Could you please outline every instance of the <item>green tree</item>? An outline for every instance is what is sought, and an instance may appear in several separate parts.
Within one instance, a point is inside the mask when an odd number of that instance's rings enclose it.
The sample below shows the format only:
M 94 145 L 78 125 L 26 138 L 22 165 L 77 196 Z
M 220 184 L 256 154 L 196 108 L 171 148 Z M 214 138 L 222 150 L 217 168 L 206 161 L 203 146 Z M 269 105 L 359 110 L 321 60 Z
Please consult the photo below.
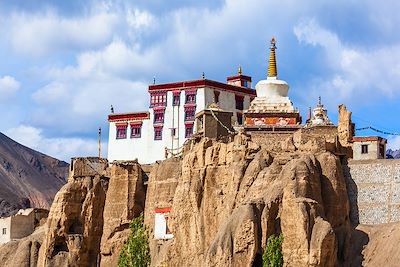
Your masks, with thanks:
M 122 249 L 120 253 L 118 264 L 119 267 L 144 267 L 149 266 L 151 261 L 150 252 L 147 229 L 144 225 L 144 217 L 142 212 L 138 217 L 134 219 L 130 224 L 131 233 L 126 243 Z
M 282 251 L 283 235 L 281 234 L 278 236 L 272 235 L 268 238 L 266 247 L 262 258 L 263 260 L 263 267 L 279 267 L 283 266 L 283 256 Z

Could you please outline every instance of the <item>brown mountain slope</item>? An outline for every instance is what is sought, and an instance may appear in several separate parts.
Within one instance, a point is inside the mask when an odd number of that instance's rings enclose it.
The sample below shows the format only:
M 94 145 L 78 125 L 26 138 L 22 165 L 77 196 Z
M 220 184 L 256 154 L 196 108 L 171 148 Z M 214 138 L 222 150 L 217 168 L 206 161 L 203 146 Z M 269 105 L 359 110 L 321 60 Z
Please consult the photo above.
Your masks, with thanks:
M 34 207 L 49 208 L 56 193 L 66 181 L 68 169 L 68 164 L 24 146 L 18 143 L 1 133 L 0 134 L 0 216 L 7 216 L 16 212 L 19 208 Z

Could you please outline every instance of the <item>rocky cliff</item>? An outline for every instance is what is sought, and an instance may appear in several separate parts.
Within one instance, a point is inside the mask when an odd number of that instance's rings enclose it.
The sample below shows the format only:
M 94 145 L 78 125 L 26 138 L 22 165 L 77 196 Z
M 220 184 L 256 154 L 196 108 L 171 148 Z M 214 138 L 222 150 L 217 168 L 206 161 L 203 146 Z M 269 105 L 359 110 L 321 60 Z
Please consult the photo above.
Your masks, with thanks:
M 35 207 L 49 209 L 55 195 L 58 190 L 66 183 L 66 179 L 68 172 L 68 164 L 28 148 L 14 141 L 0 132 L 0 217 L 14 214 L 21 208 Z
M 286 149 L 279 152 L 273 152 L 264 147 L 254 143 L 245 135 L 237 135 L 232 143 L 221 143 L 206 139 L 193 146 L 183 159 L 181 174 L 171 203 L 172 209 L 170 221 L 171 230 L 174 234 L 174 240 L 163 245 L 166 252 L 153 260 L 153 266 L 261 266 L 261 256 L 269 235 L 282 233 L 284 237 L 283 249 L 285 266 L 335 266 L 343 264 L 347 257 L 346 252 L 349 246 L 351 228 L 348 217 L 349 209 L 345 180 L 342 173 L 339 159 L 329 151 L 309 151 L 309 146 L 300 151 L 294 144 L 288 146 L 289 139 L 283 144 Z M 154 181 L 150 175 L 148 195 L 156 195 L 150 186 Z
M 109 167 L 107 162 L 94 158 L 80 158 L 73 161 L 68 182 L 57 194 L 51 209 L 44 234 L 35 239 L 29 237 L 13 244 L 14 254 L 9 244 L 0 247 L 0 258 L 12 266 L 81 266 L 116 266 L 120 250 L 129 233 L 128 226 L 132 218 L 145 211 L 145 223 L 149 227 L 152 266 L 261 266 L 262 256 L 268 237 L 273 234 L 284 235 L 283 250 L 285 266 L 378 266 L 396 266 L 397 258 L 390 255 L 400 252 L 394 244 L 398 239 L 398 224 L 371 227 L 361 226 L 354 228 L 350 225 L 348 197 L 340 159 L 335 153 L 339 151 L 322 139 L 307 132 L 294 138 L 289 135 L 273 145 L 274 149 L 260 141 L 256 143 L 247 134 L 237 134 L 228 143 L 205 138 L 194 141 L 188 145 L 182 158 L 174 158 L 153 164 L 146 189 L 144 169 L 136 162 L 115 162 Z M 168 240 L 154 240 L 154 224 L 155 210 L 171 208 L 168 226 L 175 237 Z M 381 246 L 385 247 L 388 253 L 380 251 Z

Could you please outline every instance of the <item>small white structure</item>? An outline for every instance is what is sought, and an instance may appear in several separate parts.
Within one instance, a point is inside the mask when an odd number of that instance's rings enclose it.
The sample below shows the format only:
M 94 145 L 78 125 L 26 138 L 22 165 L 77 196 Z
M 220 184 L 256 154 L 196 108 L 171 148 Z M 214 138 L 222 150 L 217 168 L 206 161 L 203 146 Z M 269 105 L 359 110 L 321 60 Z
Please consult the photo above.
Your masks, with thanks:
M 353 139 L 353 160 L 363 160 L 386 159 L 386 148 L 387 140 L 384 138 L 378 136 L 374 136 L 360 137 L 355 136 Z
M 108 115 L 109 127 L 108 158 L 109 162 L 116 160 L 133 160 L 137 158 L 139 163 L 147 164 L 164 159 L 170 155 L 178 154 L 184 143 L 194 133 L 195 125 L 195 114 L 205 109 L 212 103 L 217 103 L 222 110 L 233 113 L 233 125 L 243 125 L 243 110 L 247 109 L 256 94 L 255 90 L 251 89 L 251 77 L 242 74 L 240 67 L 238 74 L 227 78 L 227 83 L 222 83 L 215 81 L 204 79 L 164 84 L 150 85 L 148 91 L 150 95 L 150 104 L 149 111 L 145 112 L 114 114 Z
M 309 114 L 309 118 L 306 123 L 306 127 L 319 126 L 332 126 L 334 125 L 329 118 L 327 113 L 327 109 L 324 106 L 321 101 L 321 97 L 319 97 L 317 107 L 313 109 L 313 111 L 312 115 L 310 114 Z M 311 107 L 310 109 L 310 113 L 311 113 Z
M 173 238 L 173 235 L 168 227 L 169 214 L 171 209 L 171 208 L 159 208 L 155 210 L 155 218 L 154 235 L 154 239 L 169 239 Z
M 28 209 L 22 209 L 18 211 L 18 213 L 10 217 L 0 218 L 0 244 L 3 244 L 15 239 L 19 239 L 25 237 L 29 235 L 34 231 L 35 225 L 35 213 L 33 207 Z

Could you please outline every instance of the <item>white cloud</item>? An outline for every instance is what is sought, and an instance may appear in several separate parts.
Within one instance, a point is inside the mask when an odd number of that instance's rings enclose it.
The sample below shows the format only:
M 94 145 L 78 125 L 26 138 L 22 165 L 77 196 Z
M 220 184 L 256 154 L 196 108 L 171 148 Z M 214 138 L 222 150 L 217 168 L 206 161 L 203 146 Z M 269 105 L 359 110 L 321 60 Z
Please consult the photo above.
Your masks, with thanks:
M 0 102 L 6 100 L 7 100 L 15 94 L 20 88 L 20 83 L 13 77 L 9 76 L 5 76 L 0 78 Z
M 95 140 L 80 138 L 49 138 L 45 137 L 42 130 L 28 125 L 20 125 L 20 126 L 7 130 L 6 135 L 18 142 L 26 146 L 43 153 L 60 159 L 69 162 L 71 157 L 75 157 L 98 156 L 98 144 Z M 107 153 L 107 148 L 106 143 L 102 143 L 102 149 L 105 149 L 102 154 L 103 158 Z
M 317 95 L 323 94 L 328 101 L 333 102 L 335 105 L 341 101 L 351 101 L 357 104 L 364 104 L 376 100 L 377 95 L 384 95 L 387 97 L 399 97 L 400 94 L 397 88 L 400 83 L 400 44 L 390 45 L 382 45 L 369 49 L 344 44 L 335 33 L 320 26 L 315 19 L 310 19 L 303 21 L 295 26 L 293 30 L 299 42 L 314 46 L 320 46 L 323 50 L 323 58 L 319 59 L 324 66 L 330 73 L 325 74 L 327 78 L 323 80 L 312 80 L 304 85 L 310 88 L 315 99 Z

